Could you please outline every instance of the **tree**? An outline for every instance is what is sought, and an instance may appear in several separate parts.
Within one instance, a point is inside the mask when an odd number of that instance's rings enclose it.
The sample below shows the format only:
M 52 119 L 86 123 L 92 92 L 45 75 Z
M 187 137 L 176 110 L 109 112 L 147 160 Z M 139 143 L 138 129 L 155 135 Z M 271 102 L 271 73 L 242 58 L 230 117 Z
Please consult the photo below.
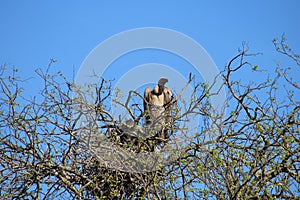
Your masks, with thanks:
M 24 96 L 22 85 L 24 81 L 18 75 L 18 69 L 8 66 L 1 66 L 0 91 L 0 131 L 0 197 L 6 199 L 278 199 L 296 199 L 300 197 L 300 178 L 299 114 L 300 104 L 296 98 L 300 88 L 297 82 L 288 76 L 288 69 L 276 67 L 275 76 L 271 76 L 261 83 L 247 83 L 234 79 L 235 74 L 241 74 L 245 71 L 253 73 L 263 73 L 257 65 L 253 65 L 247 60 L 258 55 L 248 53 L 245 45 L 228 64 L 220 75 L 224 81 L 222 87 L 226 89 L 228 98 L 225 105 L 227 115 L 221 116 L 215 112 L 210 100 L 214 94 L 211 89 L 213 83 L 196 83 L 192 75 L 186 83 L 194 86 L 187 112 L 182 112 L 182 104 L 179 93 L 174 99 L 171 119 L 165 126 L 167 131 L 163 134 L 154 132 L 150 137 L 138 137 L 134 134 L 128 134 L 128 130 L 137 134 L 145 120 L 142 114 L 143 96 L 136 91 L 131 91 L 127 102 L 119 102 L 117 98 L 113 100 L 124 107 L 131 118 L 131 124 L 125 119 L 116 119 L 110 112 L 109 104 L 105 102 L 111 100 L 114 92 L 110 81 L 102 79 L 99 84 L 81 88 L 65 78 L 61 72 L 50 74 L 49 69 L 53 63 L 53 59 L 45 71 L 39 69 L 35 71 L 43 83 L 43 88 L 38 95 L 32 97 Z M 201 127 L 194 131 L 193 138 L 186 143 L 184 148 L 165 165 L 158 165 L 147 171 L 137 171 L 135 167 L 142 163 L 139 159 L 129 162 L 130 171 L 122 169 L 122 162 L 128 161 L 128 157 L 115 154 L 120 162 L 113 161 L 114 168 L 108 166 L 112 160 L 105 160 L 103 145 L 110 141 L 109 145 L 113 144 L 112 148 L 105 151 L 111 151 L 115 148 L 133 153 L 149 153 L 157 151 L 168 145 L 173 135 L 183 130 L 192 131 L 180 124 L 190 112 L 201 117 Z M 286 44 L 286 40 L 283 36 L 280 40 L 274 39 L 273 43 L 278 52 L 288 56 L 294 61 L 296 67 L 300 67 L 299 55 L 295 54 Z M 203 138 L 213 134 L 218 135 L 208 142 Z M 90 97 L 94 102 L 87 101 Z

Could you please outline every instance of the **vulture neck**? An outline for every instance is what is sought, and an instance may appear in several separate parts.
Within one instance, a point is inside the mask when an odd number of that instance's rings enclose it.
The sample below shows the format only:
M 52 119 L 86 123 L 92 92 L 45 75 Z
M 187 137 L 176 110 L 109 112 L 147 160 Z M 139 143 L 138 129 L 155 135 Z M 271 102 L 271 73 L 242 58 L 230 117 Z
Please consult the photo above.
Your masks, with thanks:
M 164 89 L 164 86 L 162 85 L 157 85 L 159 86 L 155 86 L 152 92 L 154 94 L 158 96 L 162 94 Z
M 164 85 L 158 85 L 159 89 L 158 88 L 159 94 L 159 95 L 163 93 L 164 87 Z

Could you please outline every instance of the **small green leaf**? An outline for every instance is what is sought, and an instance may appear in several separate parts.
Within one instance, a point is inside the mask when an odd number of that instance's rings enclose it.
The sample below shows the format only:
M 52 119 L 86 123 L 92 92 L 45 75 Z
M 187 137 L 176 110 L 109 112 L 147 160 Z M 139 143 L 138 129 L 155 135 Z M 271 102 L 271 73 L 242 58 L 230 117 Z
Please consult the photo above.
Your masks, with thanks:
M 252 67 L 253 70 L 257 70 L 258 69 L 258 65 L 256 65 Z

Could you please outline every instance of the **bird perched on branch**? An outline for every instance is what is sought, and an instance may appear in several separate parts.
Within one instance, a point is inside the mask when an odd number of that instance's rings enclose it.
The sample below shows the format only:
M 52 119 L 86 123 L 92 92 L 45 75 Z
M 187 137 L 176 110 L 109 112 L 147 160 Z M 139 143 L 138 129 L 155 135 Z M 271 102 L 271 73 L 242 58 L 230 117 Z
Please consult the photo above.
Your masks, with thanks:
M 146 118 L 146 125 L 152 125 L 156 127 L 158 124 L 160 128 L 162 125 L 168 122 L 171 115 L 171 106 L 172 94 L 171 90 L 167 87 L 165 87 L 165 85 L 168 81 L 168 79 L 164 78 L 160 78 L 157 85 L 153 88 L 153 90 L 149 87 L 146 88 L 144 94 L 144 111 Z

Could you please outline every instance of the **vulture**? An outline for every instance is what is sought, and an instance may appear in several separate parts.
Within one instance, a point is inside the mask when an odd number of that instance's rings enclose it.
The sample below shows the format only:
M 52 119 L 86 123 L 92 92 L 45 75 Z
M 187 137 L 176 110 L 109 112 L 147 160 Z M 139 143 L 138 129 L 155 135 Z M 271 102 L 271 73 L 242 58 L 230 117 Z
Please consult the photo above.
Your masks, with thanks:
M 162 128 L 165 123 L 169 122 L 169 119 L 171 115 L 171 106 L 172 94 L 169 88 L 164 86 L 168 81 L 168 79 L 164 78 L 160 78 L 157 85 L 154 86 L 153 90 L 149 87 L 146 88 L 144 94 L 144 114 L 146 117 L 146 125 L 149 126 L 156 127 L 160 127 Z

